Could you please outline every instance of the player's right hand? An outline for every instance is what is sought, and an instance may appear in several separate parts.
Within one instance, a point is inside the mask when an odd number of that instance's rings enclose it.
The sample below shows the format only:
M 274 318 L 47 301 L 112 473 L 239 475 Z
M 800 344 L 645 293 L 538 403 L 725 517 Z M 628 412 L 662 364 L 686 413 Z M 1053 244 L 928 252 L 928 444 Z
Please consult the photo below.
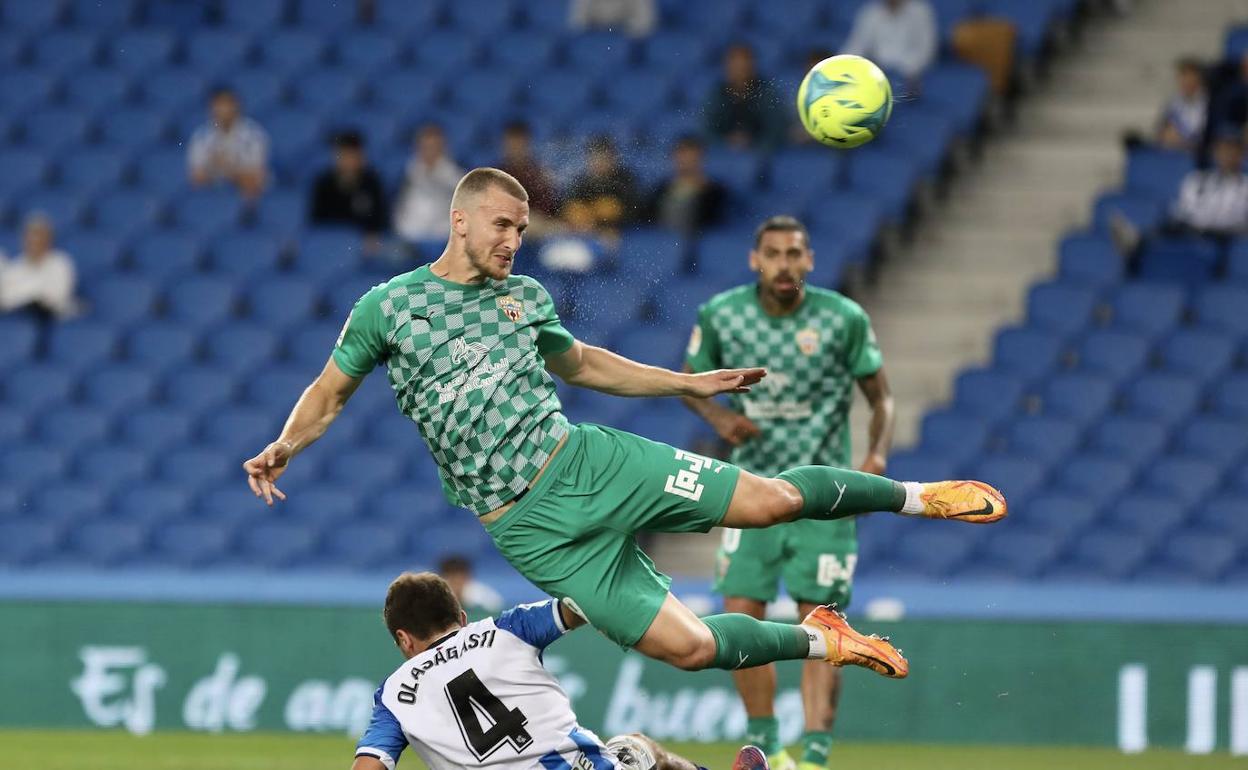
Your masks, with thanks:
M 283 441 L 270 443 L 260 454 L 244 462 L 243 467 L 247 473 L 249 486 L 257 497 L 263 497 L 267 505 L 272 505 L 275 497 L 280 500 L 285 500 L 286 496 L 274 483 L 283 474 L 293 454 L 290 445 Z
M 754 422 L 744 415 L 736 412 L 726 411 L 714 420 L 713 426 L 720 437 L 734 447 L 739 445 L 761 434 L 761 430 Z

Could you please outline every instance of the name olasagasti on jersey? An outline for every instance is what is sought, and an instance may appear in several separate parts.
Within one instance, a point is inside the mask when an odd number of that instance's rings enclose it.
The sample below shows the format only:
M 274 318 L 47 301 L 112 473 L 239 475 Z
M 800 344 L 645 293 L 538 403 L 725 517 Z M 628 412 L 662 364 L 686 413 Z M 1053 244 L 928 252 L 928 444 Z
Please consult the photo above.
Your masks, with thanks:
M 420 680 L 424 673 L 446 662 L 459 659 L 471 651 L 479 649 L 487 649 L 493 646 L 498 629 L 493 628 L 477 633 L 467 633 L 460 644 L 446 647 L 438 646 L 435 654 L 409 670 L 413 681 L 402 683 L 396 697 L 401 702 L 409 705 L 414 704 Z

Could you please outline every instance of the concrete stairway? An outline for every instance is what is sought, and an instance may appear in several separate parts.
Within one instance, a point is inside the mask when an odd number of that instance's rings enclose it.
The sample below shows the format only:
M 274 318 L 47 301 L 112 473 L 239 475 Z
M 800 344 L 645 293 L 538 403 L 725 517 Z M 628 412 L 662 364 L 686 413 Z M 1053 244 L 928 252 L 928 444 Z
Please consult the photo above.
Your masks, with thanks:
M 1185 53 L 1210 58 L 1220 55 L 1225 25 L 1238 19 L 1248 20 L 1248 0 L 1140 0 L 1122 17 L 1103 17 L 1088 24 L 1020 105 L 1015 122 L 990 137 L 981 157 L 962 170 L 946 198 L 935 205 L 913 237 L 890 261 L 861 299 L 874 322 L 898 404 L 897 447 L 913 444 L 922 413 L 949 398 L 954 377 L 964 367 L 988 360 L 995 329 L 1021 318 L 1028 286 L 1055 270 L 1055 246 L 1065 231 L 1085 223 L 1096 193 L 1117 185 L 1122 167 L 1121 135 L 1125 128 L 1149 128 L 1173 83 L 1172 62 Z M 660 567 L 674 574 L 709 576 L 718 537 L 711 535 L 662 535 L 649 547 Z M 854 411 L 855 458 L 860 457 L 866 434 L 866 412 L 860 397 Z

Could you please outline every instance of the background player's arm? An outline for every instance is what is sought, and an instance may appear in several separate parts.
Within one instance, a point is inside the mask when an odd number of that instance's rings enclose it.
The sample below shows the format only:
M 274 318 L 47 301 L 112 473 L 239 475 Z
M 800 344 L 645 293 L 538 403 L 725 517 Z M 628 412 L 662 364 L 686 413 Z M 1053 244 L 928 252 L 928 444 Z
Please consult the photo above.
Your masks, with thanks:
M 888 453 L 892 442 L 895 418 L 895 410 L 894 399 L 882 366 L 876 373 L 857 379 L 858 385 L 868 402 L 871 411 L 868 451 L 860 469 L 865 472 L 882 475 L 886 469 Z
M 743 393 L 765 376 L 765 370 L 759 368 L 710 371 L 698 374 L 682 373 L 633 361 L 605 349 L 575 341 L 565 351 L 545 356 L 547 368 L 567 383 L 618 396 L 643 397 L 682 396 L 706 398 L 723 393 Z
M 714 399 L 702 398 L 682 397 L 682 403 L 709 424 L 723 440 L 734 447 L 759 435 L 762 431 L 754 422 L 744 415 L 731 409 Z M 685 372 L 692 372 L 691 367 L 686 363 Z
M 321 436 L 338 415 L 362 381 L 362 377 L 353 377 L 343 372 L 331 357 L 321 373 L 303 393 L 292 410 L 279 437 L 259 454 L 244 463 L 252 491 L 271 505 L 274 497 L 285 500 L 285 495 L 274 484 L 293 457 Z

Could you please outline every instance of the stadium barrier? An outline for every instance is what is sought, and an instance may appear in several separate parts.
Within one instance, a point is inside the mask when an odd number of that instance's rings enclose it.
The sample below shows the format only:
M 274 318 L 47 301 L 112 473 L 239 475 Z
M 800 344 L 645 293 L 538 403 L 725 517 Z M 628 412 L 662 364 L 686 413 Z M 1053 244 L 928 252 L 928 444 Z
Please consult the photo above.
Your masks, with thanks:
M 0 700 L 0 727 L 101 727 L 144 733 L 154 730 L 240 731 L 271 730 L 359 733 L 367 722 L 376 684 L 401 661 L 373 608 L 140 603 L 1 602 L 0 678 L 10 696 Z M 1163 745 L 1200 753 L 1229 750 L 1248 755 L 1248 626 L 1237 624 L 1183 624 L 924 619 L 866 623 L 868 630 L 891 634 L 912 661 L 906 681 L 885 680 L 862 670 L 849 670 L 837 734 L 844 739 L 965 743 L 1115 745 L 1130 752 Z M 544 661 L 560 678 L 584 725 L 604 735 L 639 730 L 661 739 L 698 740 L 734 739 L 744 734 L 745 718 L 726 672 L 684 673 L 620 650 L 592 631 L 581 630 L 549 647 Z M 778 708 L 790 741 L 800 728 L 801 705 L 796 686 L 798 665 L 781 665 Z

